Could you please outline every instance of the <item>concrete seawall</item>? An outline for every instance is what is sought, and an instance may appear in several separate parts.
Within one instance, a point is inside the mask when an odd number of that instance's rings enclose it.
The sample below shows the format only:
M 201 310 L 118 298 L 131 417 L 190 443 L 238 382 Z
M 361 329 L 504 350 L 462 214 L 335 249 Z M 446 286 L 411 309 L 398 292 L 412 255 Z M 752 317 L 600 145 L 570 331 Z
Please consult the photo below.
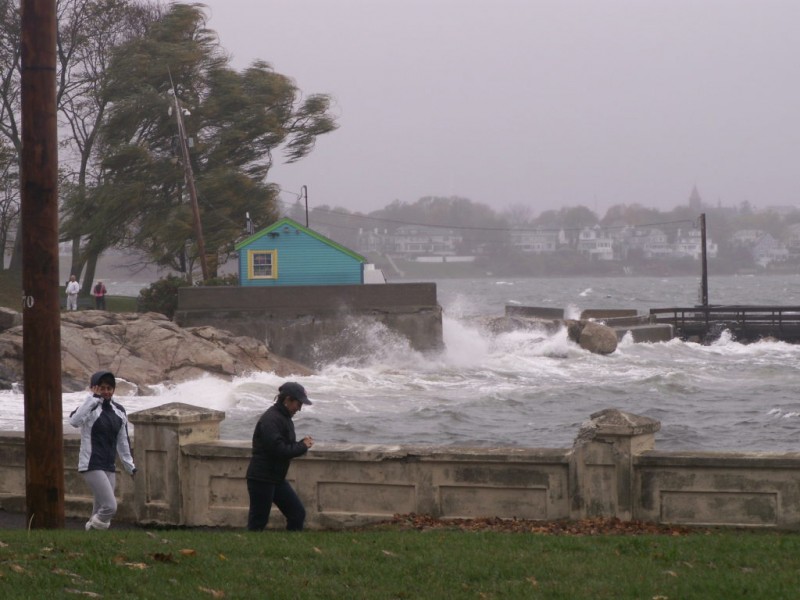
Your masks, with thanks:
M 675 337 L 675 330 L 673 325 L 665 323 L 658 323 L 649 315 L 639 315 L 635 309 L 587 309 L 582 311 L 578 319 L 583 320 L 593 320 L 613 328 L 619 341 L 629 333 L 635 343 L 648 343 L 667 341 Z M 566 317 L 564 309 L 559 308 L 506 305 L 505 310 L 506 316 L 514 316 L 550 320 L 562 320 Z
M 349 345 L 357 344 L 355 323 L 362 327 L 375 323 L 407 339 L 413 350 L 430 351 L 443 348 L 442 311 L 437 301 L 435 283 L 408 283 L 402 284 L 332 286 L 224 287 L 180 288 L 175 322 L 182 326 L 212 326 L 265 341 L 270 349 L 277 354 L 308 365 L 323 363 L 349 353 Z
M 572 449 L 504 448 L 459 448 L 363 445 L 316 446 L 307 455 L 293 461 L 288 476 L 307 508 L 309 528 L 342 528 L 388 519 L 394 514 L 415 513 L 444 518 L 498 517 L 543 520 L 606 517 L 685 525 L 709 525 L 800 530 L 800 454 L 664 452 L 655 450 L 655 435 L 661 424 L 651 419 L 610 409 L 593 414 L 579 429 Z M 136 479 L 118 476 L 119 521 L 178 526 L 245 527 L 248 507 L 245 474 L 250 455 L 249 441 L 219 441 L 219 425 L 225 414 L 176 402 L 129 415 L 134 428 L 134 446 L 139 470 Z M 25 475 L 24 434 L 0 432 L 0 510 L 25 511 Z M 79 441 L 76 434 L 65 437 L 66 516 L 87 516 L 91 509 L 91 495 L 76 470 Z M 272 528 L 284 525 L 278 511 L 273 511 Z

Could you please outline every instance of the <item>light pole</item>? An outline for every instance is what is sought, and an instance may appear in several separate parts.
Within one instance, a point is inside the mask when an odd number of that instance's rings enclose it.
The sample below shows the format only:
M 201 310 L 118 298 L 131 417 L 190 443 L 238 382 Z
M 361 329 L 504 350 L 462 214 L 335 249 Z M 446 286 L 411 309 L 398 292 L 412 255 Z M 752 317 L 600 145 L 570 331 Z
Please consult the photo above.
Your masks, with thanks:
M 172 89 L 168 91 L 173 96 L 183 162 L 185 179 L 189 193 L 191 206 L 193 215 L 193 222 L 196 239 L 197 249 L 199 254 L 202 276 L 204 281 L 210 279 L 206 258 L 203 234 L 196 189 L 192 171 L 187 143 L 187 138 L 183 118 L 183 111 L 180 106 L 179 100 L 170 73 L 170 78 Z
M 306 185 L 302 185 L 301 190 L 304 198 L 305 204 L 305 224 L 307 228 L 309 226 L 308 209 L 308 191 Z

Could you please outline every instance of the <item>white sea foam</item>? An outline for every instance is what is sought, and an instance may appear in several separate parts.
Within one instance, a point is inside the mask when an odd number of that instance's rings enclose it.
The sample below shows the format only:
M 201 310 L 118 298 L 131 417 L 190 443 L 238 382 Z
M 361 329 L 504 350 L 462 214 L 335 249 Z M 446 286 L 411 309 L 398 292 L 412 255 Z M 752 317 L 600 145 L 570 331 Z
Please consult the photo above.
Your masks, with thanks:
M 593 355 L 568 340 L 565 329 L 553 334 L 521 330 L 490 336 L 474 326 L 472 316 L 502 314 L 508 291 L 476 281 L 440 282 L 445 349 L 435 354 L 413 351 L 406 341 L 377 324 L 354 324 L 348 332 L 354 348 L 310 376 L 299 377 L 315 403 L 296 416 L 298 434 L 311 433 L 318 441 L 393 444 L 429 443 L 440 445 L 518 445 L 536 447 L 563 447 L 570 446 L 580 424 L 593 412 L 610 407 L 656 418 L 663 424 L 656 440 L 659 449 L 796 450 L 800 436 L 800 405 L 796 393 L 800 359 L 800 346 L 768 340 L 745 346 L 726 336 L 709 346 L 675 340 L 652 344 L 636 344 L 625 338 L 612 356 Z M 172 386 L 157 386 L 157 396 L 118 397 L 130 413 L 168 402 L 183 402 L 226 412 L 221 435 L 230 439 L 249 439 L 256 418 L 272 401 L 283 378 L 273 373 L 255 373 L 229 381 L 210 376 Z M 614 290 L 615 303 L 638 297 L 647 306 L 681 306 L 696 290 L 695 279 L 620 278 L 593 282 L 578 289 L 575 280 L 515 280 L 515 298 L 524 305 L 566 308 L 569 316 L 578 313 L 574 289 Z M 777 293 L 764 278 L 736 281 L 724 293 L 732 302 L 753 303 Z M 22 430 L 24 398 L 17 390 L 0 391 L 0 429 Z M 64 394 L 64 416 L 84 399 L 84 392 Z M 743 282 L 752 281 L 751 300 L 739 296 Z M 589 308 L 622 308 L 626 305 L 596 306 L 583 297 L 579 304 Z M 800 295 L 800 277 L 796 277 L 791 294 Z M 329 349 L 342 340 L 330 339 Z M 65 421 L 65 433 L 74 431 Z M 787 283 L 775 280 L 782 290 Z
M 568 303 L 564 309 L 564 317 L 567 319 L 580 319 L 581 314 L 583 310 L 577 305 L 572 303 Z

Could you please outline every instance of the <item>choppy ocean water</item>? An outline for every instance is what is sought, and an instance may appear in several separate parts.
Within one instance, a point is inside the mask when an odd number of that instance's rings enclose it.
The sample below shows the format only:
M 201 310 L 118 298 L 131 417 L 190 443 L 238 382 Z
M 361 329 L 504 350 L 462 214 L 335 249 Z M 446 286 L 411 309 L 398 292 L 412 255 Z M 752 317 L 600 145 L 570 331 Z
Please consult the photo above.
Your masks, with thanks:
M 410 349 L 405 341 L 378 327 L 360 328 L 359 353 L 343 357 L 301 380 L 316 403 L 295 417 L 298 434 L 311 434 L 319 442 L 462 446 L 570 447 L 582 422 L 599 409 L 615 408 L 661 420 L 662 428 L 656 436 L 657 448 L 667 450 L 738 450 L 780 452 L 800 450 L 800 346 L 768 341 L 744 346 L 725 336 L 711 346 L 674 341 L 654 344 L 635 344 L 625 339 L 610 357 L 586 352 L 568 340 L 564 332 L 553 335 L 528 331 L 489 336 L 478 330 L 474 317 L 502 315 L 506 304 L 560 307 L 575 315 L 584 308 L 634 308 L 643 313 L 651 308 L 696 305 L 700 278 L 602 278 L 444 280 L 437 282 L 439 300 L 444 310 L 445 351 L 425 356 Z M 249 440 L 256 419 L 271 402 L 276 389 L 283 380 L 272 373 L 257 373 L 230 382 L 208 377 L 161 390 L 159 396 L 117 398 L 132 412 L 174 400 L 224 411 L 223 438 Z M 711 304 L 765 304 L 800 305 L 800 276 L 710 277 L 709 300 Z M 24 400 L 19 392 L 0 392 L 0 430 L 22 430 Z M 64 395 L 65 432 L 72 431 L 65 418 L 82 399 L 83 393 Z

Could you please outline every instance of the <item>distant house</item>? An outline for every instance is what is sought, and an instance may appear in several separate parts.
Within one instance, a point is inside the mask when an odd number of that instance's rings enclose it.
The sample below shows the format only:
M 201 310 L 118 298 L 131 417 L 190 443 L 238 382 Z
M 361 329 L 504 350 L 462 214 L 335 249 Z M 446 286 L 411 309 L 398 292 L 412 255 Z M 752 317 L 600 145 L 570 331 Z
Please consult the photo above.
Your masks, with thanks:
M 265 286 L 344 285 L 365 283 L 365 271 L 368 271 L 368 283 L 375 271 L 364 257 L 289 218 L 284 218 L 235 245 L 239 255 L 239 282 L 242 287 Z
M 585 227 L 580 231 L 577 248 L 578 252 L 595 260 L 613 260 L 613 240 L 607 237 L 598 225 L 593 228 Z
M 754 261 L 760 266 L 765 267 L 773 263 L 781 262 L 787 260 L 789 252 L 786 246 L 769 234 L 766 233 L 758 239 L 751 249 Z
M 451 256 L 456 254 L 456 248 L 463 240 L 462 236 L 451 229 L 416 225 L 405 225 L 397 228 L 393 234 L 394 254 L 407 257 L 420 255 L 441 256 Z
M 788 233 L 786 245 L 790 256 L 795 257 L 800 256 L 800 224 L 793 224 L 788 227 Z
M 673 247 L 668 241 L 666 233 L 656 228 L 650 229 L 637 229 L 634 236 L 629 241 L 630 247 L 642 249 L 646 259 L 669 257 L 673 254 Z
M 741 246 L 745 246 L 749 247 L 753 245 L 764 235 L 764 231 L 756 229 L 744 229 L 738 230 L 731 235 L 731 241 L 734 245 Z
M 675 244 L 675 256 L 688 256 L 695 260 L 699 260 L 702 256 L 703 249 L 702 238 L 702 232 L 696 229 L 692 229 L 684 233 L 678 230 L 677 237 Z M 706 254 L 708 258 L 716 258 L 718 251 L 718 246 L 710 238 L 706 238 Z
M 556 251 L 558 243 L 558 233 L 552 230 L 516 230 L 512 229 L 510 233 L 510 239 L 512 247 L 521 252 L 538 254 L 553 253 Z

